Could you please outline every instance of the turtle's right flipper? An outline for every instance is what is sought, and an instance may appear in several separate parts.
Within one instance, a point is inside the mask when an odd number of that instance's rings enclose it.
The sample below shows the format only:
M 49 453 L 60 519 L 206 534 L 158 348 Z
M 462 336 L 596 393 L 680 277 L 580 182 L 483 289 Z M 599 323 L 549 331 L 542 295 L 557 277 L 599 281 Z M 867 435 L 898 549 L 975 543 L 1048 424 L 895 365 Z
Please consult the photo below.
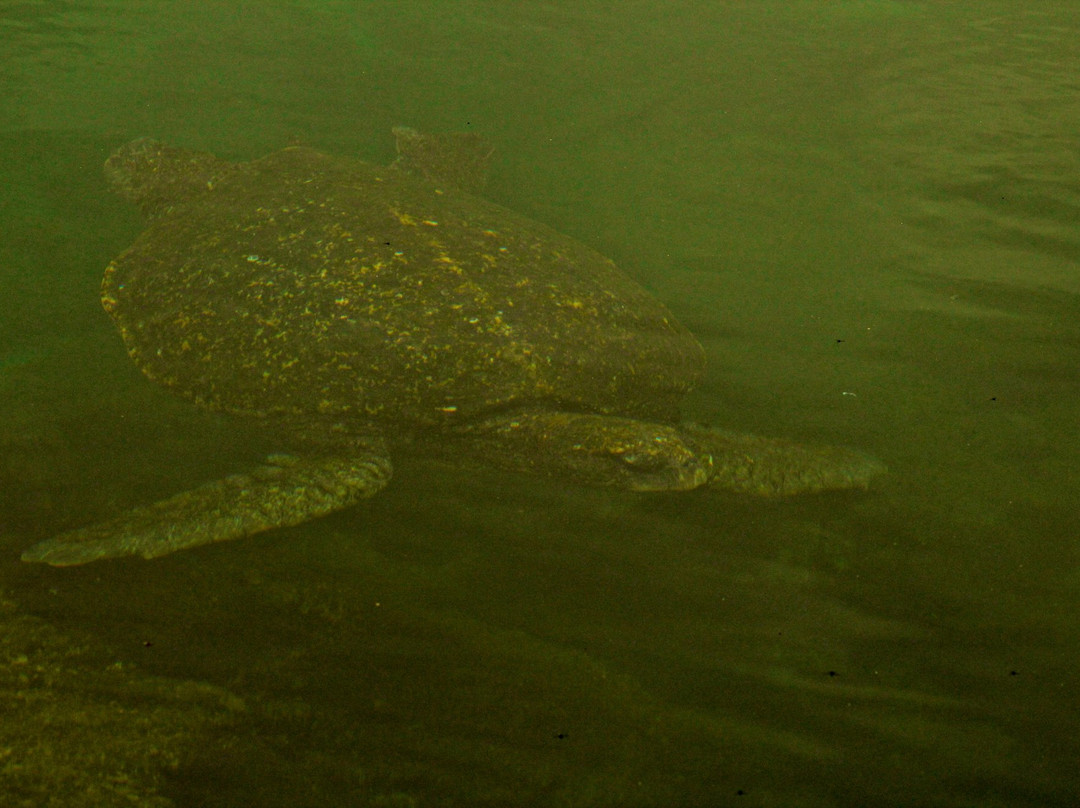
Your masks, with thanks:
M 680 430 L 711 456 L 712 464 L 709 486 L 716 489 L 761 496 L 781 496 L 849 489 L 866 489 L 872 480 L 887 472 L 886 466 L 877 459 L 858 451 L 835 446 L 800 444 L 785 440 L 736 433 L 684 422 Z
M 203 544 L 240 538 L 266 530 L 293 525 L 345 508 L 382 490 L 391 476 L 391 463 L 386 457 L 371 454 L 358 456 L 299 458 L 277 456 L 251 474 L 238 474 L 197 487 L 151 505 L 138 507 L 110 520 L 59 535 L 32 546 L 22 554 L 22 560 L 61 566 L 78 565 L 101 559 L 129 555 L 152 558 Z

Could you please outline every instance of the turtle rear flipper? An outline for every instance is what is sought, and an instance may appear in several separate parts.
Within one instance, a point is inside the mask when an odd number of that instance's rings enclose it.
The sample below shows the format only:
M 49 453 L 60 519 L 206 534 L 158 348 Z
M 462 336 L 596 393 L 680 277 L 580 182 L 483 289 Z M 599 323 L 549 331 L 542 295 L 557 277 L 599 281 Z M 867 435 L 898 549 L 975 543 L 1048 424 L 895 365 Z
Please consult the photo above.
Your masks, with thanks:
M 391 462 L 384 456 L 371 454 L 358 456 L 336 456 L 307 458 L 275 457 L 252 473 L 228 476 L 147 506 L 136 507 L 118 517 L 59 535 L 34 545 L 23 553 L 22 560 L 43 562 L 56 566 L 78 565 L 101 559 L 135 554 L 149 559 L 207 543 L 241 538 L 266 530 L 298 524 L 344 508 L 380 491 L 391 478 Z

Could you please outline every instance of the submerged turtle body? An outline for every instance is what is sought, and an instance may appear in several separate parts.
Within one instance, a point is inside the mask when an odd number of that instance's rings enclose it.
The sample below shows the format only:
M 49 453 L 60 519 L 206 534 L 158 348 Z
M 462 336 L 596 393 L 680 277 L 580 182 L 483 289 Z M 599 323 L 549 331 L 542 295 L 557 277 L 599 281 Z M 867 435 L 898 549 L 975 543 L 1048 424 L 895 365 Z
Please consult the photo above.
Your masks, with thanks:
M 67 565 L 123 554 L 151 556 L 311 519 L 378 492 L 390 477 L 390 455 L 395 449 L 466 456 L 507 468 L 641 490 L 716 487 L 767 494 L 861 486 L 882 469 L 878 462 L 848 450 L 808 447 L 679 424 L 678 405 L 703 374 L 703 349 L 665 307 L 593 249 L 475 195 L 491 148 L 473 136 L 436 138 L 398 129 L 399 162 L 384 168 L 295 146 L 249 163 L 232 163 L 144 139 L 127 145 L 110 158 L 105 169 L 115 189 L 139 205 L 150 221 L 145 233 L 106 269 L 101 296 L 134 361 L 150 378 L 208 408 L 265 419 L 285 430 L 287 448 L 297 455 L 48 540 L 28 550 L 23 558 Z
M 295 146 L 248 164 L 200 164 L 203 181 L 174 199 L 143 201 L 153 223 L 107 270 L 103 286 L 103 303 L 118 325 L 132 357 L 148 376 L 204 405 L 235 413 L 373 422 L 397 429 L 451 424 L 497 410 L 538 407 L 674 421 L 679 400 L 698 382 L 704 357 L 696 341 L 663 306 L 596 252 L 568 237 L 475 196 L 408 174 Z M 111 159 L 112 170 L 146 176 L 154 190 L 160 174 L 184 163 L 176 151 L 144 141 Z

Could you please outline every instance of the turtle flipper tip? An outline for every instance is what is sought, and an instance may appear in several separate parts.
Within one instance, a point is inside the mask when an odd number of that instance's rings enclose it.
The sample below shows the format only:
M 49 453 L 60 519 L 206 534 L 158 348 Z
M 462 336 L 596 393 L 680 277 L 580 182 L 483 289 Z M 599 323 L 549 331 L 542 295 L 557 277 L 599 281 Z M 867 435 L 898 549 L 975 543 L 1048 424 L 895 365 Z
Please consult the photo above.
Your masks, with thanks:
M 211 482 L 149 505 L 136 507 L 109 520 L 55 536 L 29 548 L 22 554 L 22 561 L 42 562 L 55 566 L 74 566 L 108 558 L 136 555 L 151 559 L 201 545 L 247 537 L 270 529 L 295 525 L 352 505 L 384 488 L 391 475 L 391 464 L 387 457 L 374 454 L 342 457 L 271 458 L 266 465 L 249 474 L 238 474 Z
M 62 535 L 39 542 L 25 550 L 20 557 L 23 562 L 42 563 L 57 567 L 79 566 L 95 561 L 130 554 L 121 546 L 111 546 L 109 541 L 69 541 Z

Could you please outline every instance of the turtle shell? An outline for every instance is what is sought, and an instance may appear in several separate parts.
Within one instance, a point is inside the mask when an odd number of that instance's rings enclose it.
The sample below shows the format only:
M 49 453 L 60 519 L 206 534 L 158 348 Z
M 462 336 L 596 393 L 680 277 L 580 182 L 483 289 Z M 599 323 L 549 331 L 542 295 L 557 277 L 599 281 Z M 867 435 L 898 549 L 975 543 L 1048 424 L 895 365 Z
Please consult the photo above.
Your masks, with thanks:
M 132 358 L 149 377 L 209 408 L 237 413 L 420 426 L 442 425 L 496 411 L 543 408 L 673 420 L 679 400 L 697 383 L 703 364 L 702 348 L 662 305 L 596 251 L 545 226 L 478 197 L 401 170 L 292 147 L 249 163 L 231 164 L 204 154 L 160 147 L 160 158 L 144 159 L 153 146 L 132 144 L 109 161 L 109 172 L 116 188 L 141 202 L 151 221 L 135 243 L 106 268 L 102 302 L 117 324 Z

